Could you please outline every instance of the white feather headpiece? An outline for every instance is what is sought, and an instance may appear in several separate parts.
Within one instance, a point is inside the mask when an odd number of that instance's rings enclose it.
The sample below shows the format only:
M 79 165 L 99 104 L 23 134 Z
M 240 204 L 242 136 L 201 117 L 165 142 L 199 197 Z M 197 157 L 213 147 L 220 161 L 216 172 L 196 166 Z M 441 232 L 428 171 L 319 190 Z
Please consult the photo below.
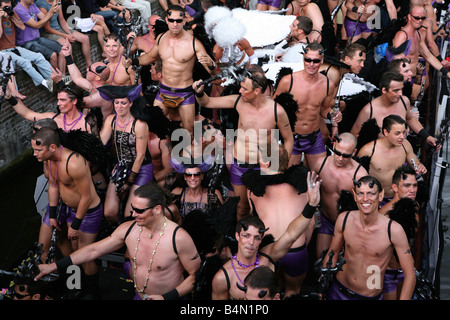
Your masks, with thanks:
M 239 20 L 235 18 L 230 16 L 231 17 L 225 17 L 221 19 L 213 30 L 213 37 L 216 42 L 220 47 L 225 48 L 230 47 L 237 43 L 237 42 L 245 37 L 246 31 L 246 27 Z
M 210 38 L 213 36 L 213 29 L 222 18 L 231 16 L 232 14 L 230 9 L 226 7 L 220 6 L 214 6 L 209 8 L 206 12 L 204 16 L 205 29 L 207 33 Z

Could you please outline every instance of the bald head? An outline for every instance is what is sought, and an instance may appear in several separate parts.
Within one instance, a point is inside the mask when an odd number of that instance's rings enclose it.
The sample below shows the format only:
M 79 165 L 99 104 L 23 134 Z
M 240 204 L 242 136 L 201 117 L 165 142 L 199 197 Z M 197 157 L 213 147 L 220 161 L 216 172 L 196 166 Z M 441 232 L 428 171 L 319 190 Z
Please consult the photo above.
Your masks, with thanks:
M 339 135 L 338 144 L 341 145 L 352 145 L 354 149 L 357 145 L 357 140 L 355 136 L 352 134 L 348 132 L 345 132 Z M 340 138 L 340 142 L 339 140 Z

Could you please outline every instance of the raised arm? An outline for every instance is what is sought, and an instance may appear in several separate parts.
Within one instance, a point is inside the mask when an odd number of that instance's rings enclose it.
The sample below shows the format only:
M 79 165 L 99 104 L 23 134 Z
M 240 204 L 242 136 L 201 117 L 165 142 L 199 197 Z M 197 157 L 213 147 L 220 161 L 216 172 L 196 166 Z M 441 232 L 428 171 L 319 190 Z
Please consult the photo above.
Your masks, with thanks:
M 204 85 L 198 86 L 203 81 L 200 80 L 193 83 L 192 87 L 196 93 L 196 97 L 197 101 L 202 107 L 209 108 L 233 108 L 237 98 L 238 98 L 238 95 L 230 95 L 218 97 L 210 97 L 204 93 L 203 88 L 204 90 Z

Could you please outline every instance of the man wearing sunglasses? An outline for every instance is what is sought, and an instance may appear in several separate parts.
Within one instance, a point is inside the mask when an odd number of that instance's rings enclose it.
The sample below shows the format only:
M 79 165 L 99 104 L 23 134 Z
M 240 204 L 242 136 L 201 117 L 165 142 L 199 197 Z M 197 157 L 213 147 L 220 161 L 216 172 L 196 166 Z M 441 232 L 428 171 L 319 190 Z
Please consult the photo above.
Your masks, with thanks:
M 363 176 L 368 175 L 366 169 L 358 164 L 360 163 L 351 158 L 356 154 L 357 139 L 350 133 L 346 132 L 339 135 L 333 143 L 333 152 L 332 156 L 326 156 L 312 164 L 311 170 L 317 172 L 322 180 L 321 195 L 320 217 L 321 225 L 318 231 L 316 248 L 317 256 L 320 256 L 321 252 L 329 247 L 334 233 L 334 226 L 337 218 L 340 213 L 338 206 L 338 202 L 341 196 L 341 192 L 345 190 L 349 192 L 353 189 L 353 179 L 357 180 Z
M 410 11 L 407 17 L 407 24 L 399 31 L 396 34 L 392 41 L 392 47 L 388 47 L 386 51 L 386 56 L 389 62 L 390 61 L 396 58 L 406 58 L 411 60 L 411 69 L 413 72 L 413 78 L 416 74 L 416 69 L 419 62 L 419 55 L 423 57 L 435 70 L 439 70 L 444 75 L 450 77 L 446 68 L 450 65 L 450 62 L 443 60 L 433 37 L 430 23 L 428 22 L 427 13 L 422 5 L 412 4 Z M 424 28 L 426 25 L 427 29 Z
M 337 133 L 337 123 L 343 119 L 340 110 L 333 118 L 331 115 L 331 105 L 334 104 L 333 99 L 333 94 L 335 90 L 334 84 L 324 75 L 318 72 L 323 62 L 324 49 L 320 44 L 313 42 L 305 47 L 303 56 L 304 62 L 304 69 L 285 76 L 281 79 L 274 95 L 274 98 L 284 92 L 291 93 L 299 106 L 298 116 L 294 132 L 294 145 L 289 165 L 300 164 L 302 153 L 305 154 L 306 162 L 309 164 L 316 162 L 318 158 L 322 158 L 326 155 L 324 141 L 320 129 L 321 121 L 321 117 L 330 119 L 333 122 L 332 133 L 333 138 Z
M 174 222 L 165 218 L 164 209 L 168 202 L 165 191 L 156 184 L 151 183 L 137 188 L 131 205 L 131 212 L 134 220 L 121 223 L 110 236 L 74 252 L 69 256 L 55 263 L 38 265 L 41 272 L 36 278 L 37 280 L 43 276 L 58 269 L 60 273 L 64 273 L 67 267 L 73 264 L 78 265 L 94 260 L 103 255 L 126 246 L 131 259 L 131 267 L 129 275 L 133 280 L 136 291 L 135 300 L 177 300 L 193 290 L 196 272 L 200 266 L 201 260 L 194 243 L 189 234 Z
M 166 21 L 168 25 L 169 30 L 158 37 L 155 44 L 150 51 L 137 58 L 124 60 L 125 66 L 136 65 L 148 65 L 154 62 L 160 57 L 162 60 L 162 72 L 163 76 L 160 85 L 160 90 L 155 99 L 154 105 L 161 107 L 165 114 L 167 115 L 171 109 L 178 109 L 182 122 L 182 127 L 188 131 L 193 137 L 193 132 L 195 113 L 195 99 L 194 92 L 192 88 L 194 67 L 197 60 L 203 65 L 208 72 L 213 72 L 216 68 L 214 61 L 207 53 L 201 41 L 193 37 L 192 33 L 183 29 L 186 16 L 185 9 L 179 6 L 170 5 L 167 11 Z

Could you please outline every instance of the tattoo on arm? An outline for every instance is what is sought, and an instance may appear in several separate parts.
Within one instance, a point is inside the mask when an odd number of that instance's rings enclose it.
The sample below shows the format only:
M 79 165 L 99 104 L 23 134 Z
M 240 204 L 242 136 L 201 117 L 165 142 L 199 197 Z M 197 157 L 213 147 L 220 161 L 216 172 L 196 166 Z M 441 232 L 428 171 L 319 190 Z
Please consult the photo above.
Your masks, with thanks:
M 411 254 L 411 250 L 409 249 L 403 254 Z

